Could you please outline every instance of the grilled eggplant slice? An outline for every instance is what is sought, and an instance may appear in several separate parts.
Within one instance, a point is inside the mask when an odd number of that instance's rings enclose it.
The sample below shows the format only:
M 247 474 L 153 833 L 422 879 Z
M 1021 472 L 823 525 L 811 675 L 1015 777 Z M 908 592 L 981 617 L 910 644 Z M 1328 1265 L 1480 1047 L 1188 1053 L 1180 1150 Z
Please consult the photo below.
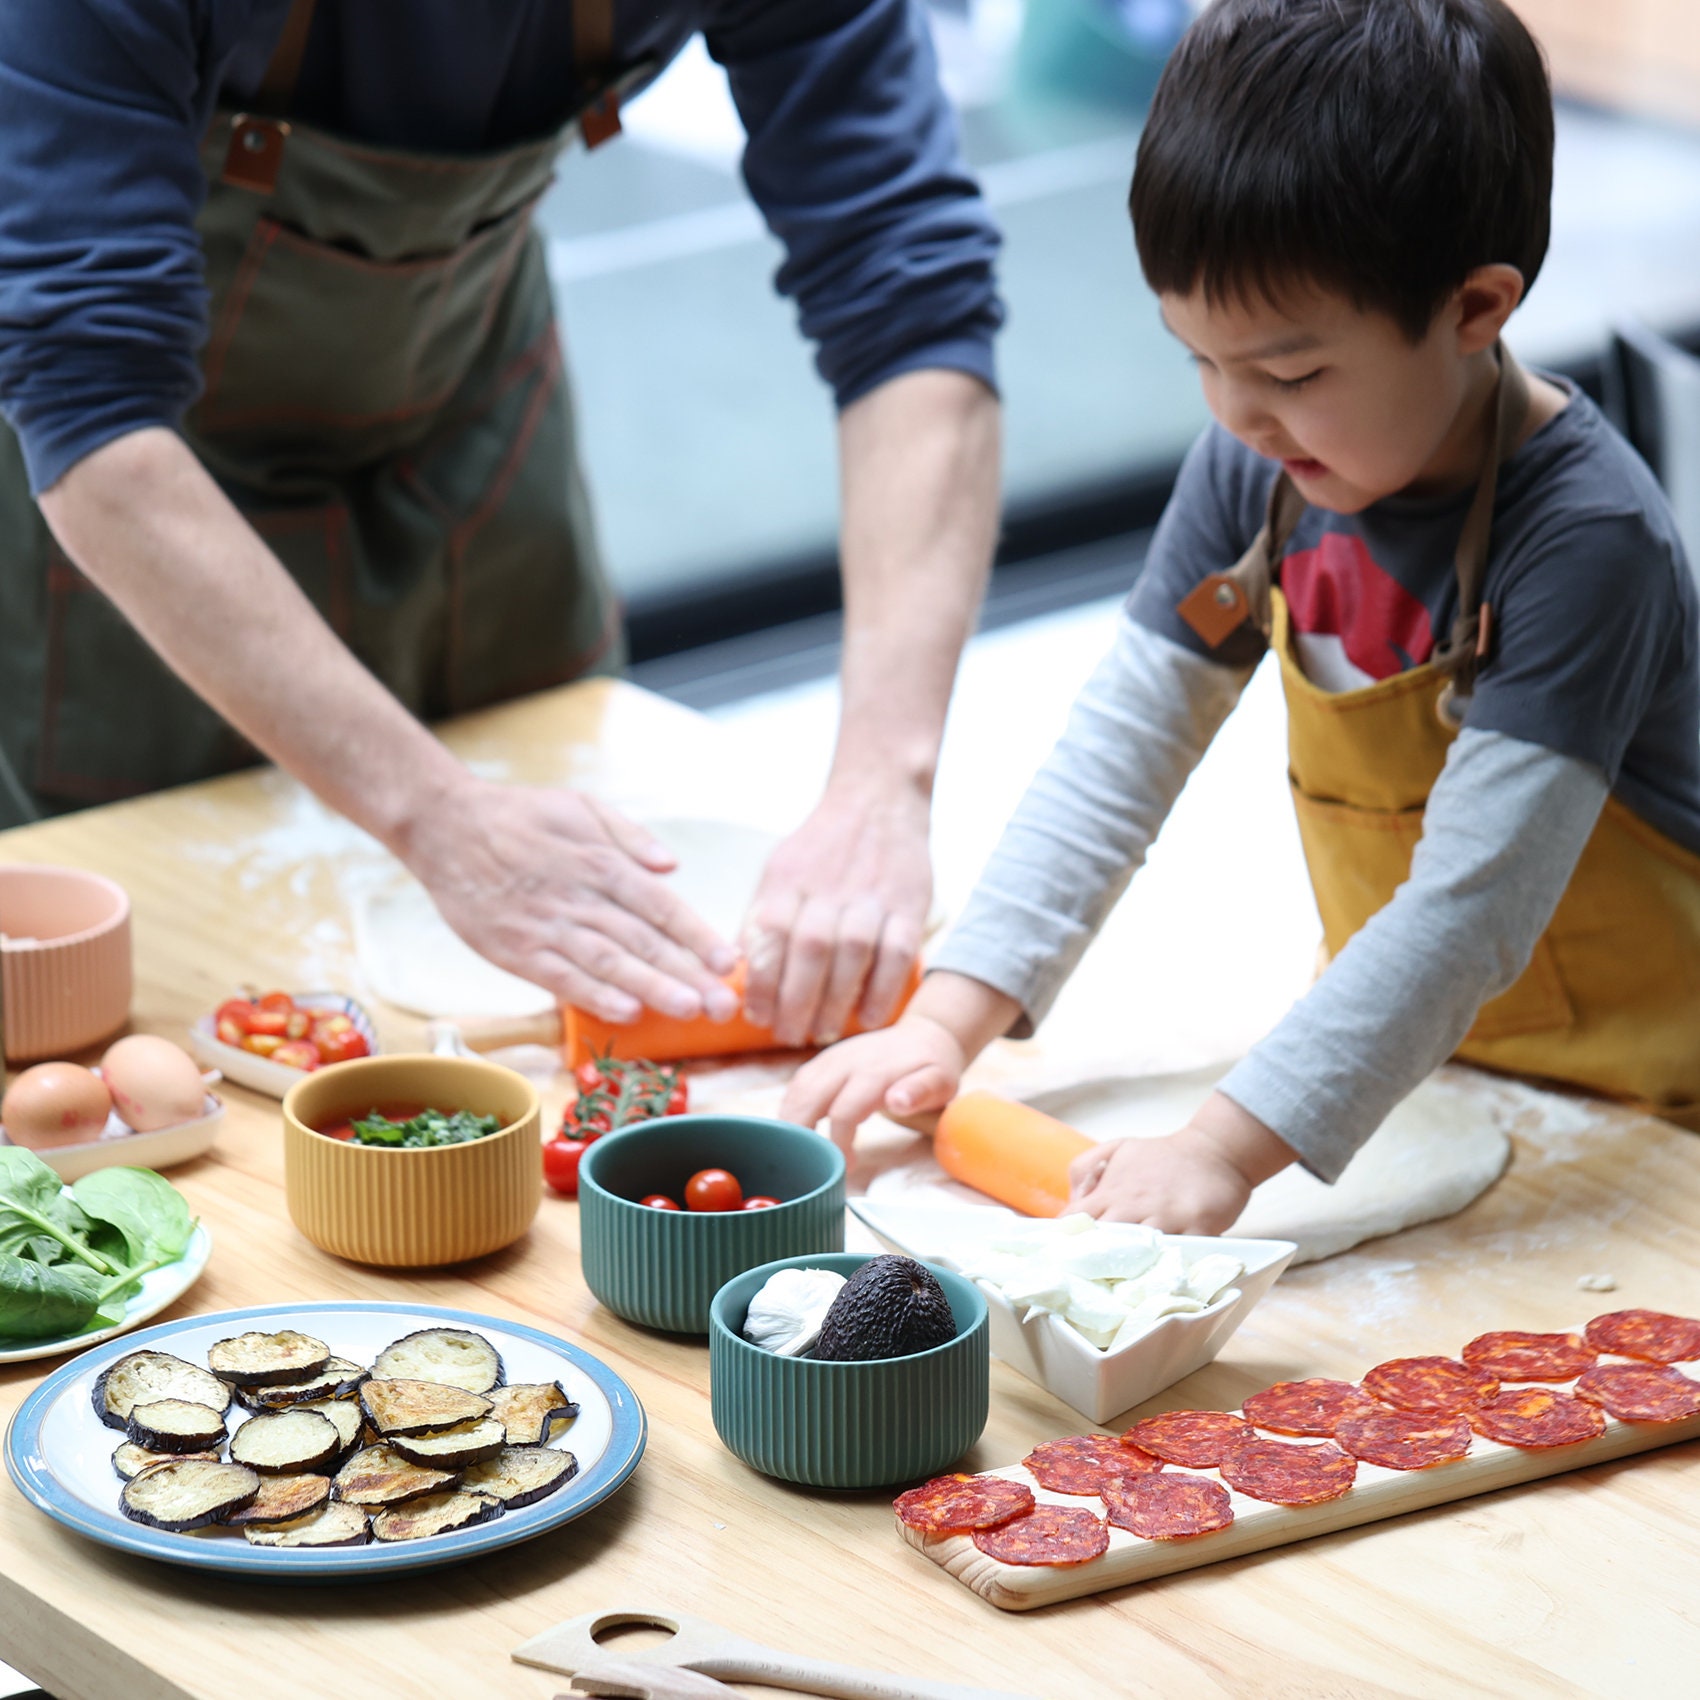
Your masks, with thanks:
M 129 1481 L 149 1469 L 162 1464 L 190 1459 L 217 1462 L 221 1461 L 221 1453 L 213 1450 L 184 1454 L 155 1451 L 127 1440 L 113 1452 L 112 1461 L 116 1472 L 124 1481 Z
M 365 1422 L 363 1410 L 355 1397 L 322 1400 L 288 1408 L 309 1411 L 325 1416 L 337 1428 L 341 1442 L 341 1453 L 346 1454 L 359 1445 Z
M 244 1528 L 245 1539 L 257 1546 L 282 1548 L 305 1547 L 323 1548 L 363 1545 L 371 1539 L 368 1515 L 356 1506 L 332 1500 L 311 1513 L 288 1521 L 264 1526 L 250 1524 Z
M 178 1454 L 216 1450 L 222 1446 L 226 1433 L 224 1415 L 208 1406 L 176 1398 L 137 1403 L 132 1409 L 126 1431 L 130 1441 L 152 1451 Z
M 251 1332 L 215 1342 L 207 1351 L 209 1369 L 222 1380 L 245 1388 L 306 1381 L 325 1371 L 332 1355 L 325 1342 L 292 1329 L 273 1333 Z
M 360 1506 L 379 1507 L 403 1503 L 409 1500 L 451 1489 L 459 1483 L 459 1473 L 416 1465 L 403 1458 L 387 1443 L 358 1451 L 337 1473 L 333 1485 L 338 1499 Z
M 165 1400 L 183 1400 L 208 1407 L 223 1416 L 232 1400 L 229 1387 L 207 1371 L 169 1354 L 142 1350 L 119 1358 L 98 1377 L 91 1394 L 94 1410 L 105 1426 L 125 1430 L 135 1405 Z
M 423 1434 L 477 1421 L 489 1415 L 491 1408 L 490 1400 L 441 1382 L 404 1379 L 374 1378 L 362 1384 L 358 1398 L 373 1428 L 385 1437 Z
M 539 1445 L 509 1446 L 492 1459 L 469 1468 L 462 1478 L 462 1491 L 488 1494 L 497 1498 L 509 1509 L 518 1509 L 536 1502 L 553 1493 L 578 1473 L 578 1461 L 572 1453 Z
M 579 1406 L 566 1393 L 559 1382 L 545 1384 L 510 1384 L 495 1389 L 489 1394 L 493 1414 L 504 1426 L 509 1446 L 538 1445 L 546 1440 L 553 1425 L 569 1422 L 579 1415 Z
M 483 1396 L 505 1380 L 505 1370 L 498 1351 L 490 1341 L 473 1331 L 441 1328 L 416 1332 L 395 1341 L 381 1352 L 372 1369 L 373 1377 L 437 1382 Z
M 303 1474 L 265 1477 L 261 1481 L 258 1493 L 249 1503 L 230 1514 L 223 1520 L 234 1527 L 262 1523 L 276 1524 L 304 1517 L 330 1501 L 331 1487 L 329 1479 L 322 1475 Z
M 240 1397 L 252 1409 L 267 1410 L 352 1395 L 366 1378 L 368 1370 L 350 1360 L 333 1356 L 316 1375 L 297 1381 L 240 1389 Z
M 266 1475 L 289 1475 L 314 1472 L 330 1464 L 344 1448 L 340 1430 L 330 1418 L 318 1412 L 290 1409 L 257 1415 L 242 1424 L 231 1438 L 230 1450 L 231 1460 Z
M 253 1470 L 236 1464 L 182 1458 L 147 1469 L 127 1483 L 120 1494 L 120 1508 L 126 1517 L 150 1527 L 175 1532 L 193 1530 L 223 1519 L 256 1497 L 261 1480 Z
M 459 1492 L 442 1492 L 429 1495 L 402 1506 L 378 1512 L 372 1518 L 372 1533 L 378 1541 L 392 1543 L 424 1539 L 479 1525 L 502 1514 L 502 1501 L 488 1495 Z
M 475 1422 L 462 1424 L 446 1430 L 422 1435 L 394 1435 L 390 1443 L 396 1452 L 413 1463 L 442 1469 L 459 1470 L 495 1457 L 506 1444 L 504 1427 L 493 1418 L 484 1418 Z

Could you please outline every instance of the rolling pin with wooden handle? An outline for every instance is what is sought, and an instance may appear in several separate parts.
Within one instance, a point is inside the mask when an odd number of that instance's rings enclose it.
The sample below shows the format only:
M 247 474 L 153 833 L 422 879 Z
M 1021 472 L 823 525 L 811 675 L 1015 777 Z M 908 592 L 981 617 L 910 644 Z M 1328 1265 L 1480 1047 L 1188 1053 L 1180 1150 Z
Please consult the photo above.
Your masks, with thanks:
M 898 1677 L 786 1653 L 739 1637 L 708 1621 L 681 1613 L 652 1611 L 613 1611 L 585 1614 L 562 1623 L 526 1642 L 511 1655 L 518 1662 L 572 1676 L 613 1660 L 627 1666 L 681 1667 L 730 1682 L 750 1682 L 844 1700 L 1032 1700 L 1036 1697 L 909 1677 Z M 670 1630 L 672 1639 L 656 1647 L 611 1653 L 595 1637 L 625 1625 Z

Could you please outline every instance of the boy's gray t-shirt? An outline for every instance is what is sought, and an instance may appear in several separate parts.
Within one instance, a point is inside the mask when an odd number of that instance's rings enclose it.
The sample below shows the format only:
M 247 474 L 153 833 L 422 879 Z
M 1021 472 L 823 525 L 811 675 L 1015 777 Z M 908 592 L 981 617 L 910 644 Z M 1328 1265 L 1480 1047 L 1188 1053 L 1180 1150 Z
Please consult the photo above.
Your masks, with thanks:
M 1500 468 L 1485 596 L 1493 611 L 1492 649 L 1466 713 L 1464 726 L 1532 742 L 1598 767 L 1619 799 L 1650 826 L 1700 854 L 1700 601 L 1664 497 L 1649 470 L 1586 397 L 1567 385 L 1570 402 Z M 1324 688 L 1349 689 L 1424 663 L 1452 623 L 1458 599 L 1452 556 L 1471 492 L 1434 498 L 1390 497 L 1350 516 L 1309 508 L 1287 546 L 1280 573 L 1305 671 Z M 1238 561 L 1261 525 L 1277 467 L 1212 425 L 1190 451 L 1128 606 L 1134 621 L 1201 656 L 1235 666 L 1256 660 L 1264 640 L 1248 625 L 1212 652 L 1174 610 L 1199 580 Z

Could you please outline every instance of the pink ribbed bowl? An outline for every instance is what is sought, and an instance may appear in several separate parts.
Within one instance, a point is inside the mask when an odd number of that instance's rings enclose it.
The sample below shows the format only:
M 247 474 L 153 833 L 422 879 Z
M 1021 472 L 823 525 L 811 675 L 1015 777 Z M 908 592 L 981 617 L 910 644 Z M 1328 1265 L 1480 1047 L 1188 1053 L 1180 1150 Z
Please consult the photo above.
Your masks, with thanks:
M 105 877 L 78 869 L 13 863 L 0 867 L 0 1027 L 6 1061 L 20 1063 L 64 1057 L 111 1037 L 128 1023 L 132 989 L 130 900 L 122 888 Z
M 294 1225 L 319 1248 L 352 1261 L 393 1268 L 435 1267 L 476 1258 L 512 1244 L 527 1231 L 541 1203 L 541 1105 L 533 1085 L 518 1073 L 482 1060 L 420 1054 L 367 1057 L 323 1068 L 302 1078 L 283 1099 L 286 1200 Z M 334 1140 L 314 1130 L 395 1106 L 496 1116 L 503 1124 L 497 1133 L 459 1145 L 419 1150 L 366 1146 Z

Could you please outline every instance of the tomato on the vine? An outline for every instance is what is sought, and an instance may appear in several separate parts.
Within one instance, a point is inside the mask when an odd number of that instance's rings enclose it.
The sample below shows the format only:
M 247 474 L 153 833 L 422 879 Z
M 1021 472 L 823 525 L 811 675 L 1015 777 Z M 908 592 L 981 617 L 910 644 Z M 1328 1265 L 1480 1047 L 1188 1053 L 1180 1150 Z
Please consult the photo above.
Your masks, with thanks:
M 547 1143 L 543 1148 L 544 1179 L 553 1190 L 565 1196 L 577 1197 L 579 1168 L 584 1151 L 588 1149 L 589 1141 L 575 1138 L 558 1138 Z
M 774 1197 L 763 1195 L 753 1195 L 744 1199 L 741 1209 L 746 1210 L 752 1210 L 776 1207 L 781 1201 Z
M 728 1170 L 711 1168 L 699 1171 L 687 1181 L 685 1189 L 685 1202 L 688 1209 L 701 1212 L 719 1212 L 740 1210 L 744 1204 L 741 1184 Z
M 664 1211 L 679 1211 L 680 1207 L 676 1201 L 666 1195 L 658 1194 L 644 1196 L 640 1201 L 643 1206 Z

